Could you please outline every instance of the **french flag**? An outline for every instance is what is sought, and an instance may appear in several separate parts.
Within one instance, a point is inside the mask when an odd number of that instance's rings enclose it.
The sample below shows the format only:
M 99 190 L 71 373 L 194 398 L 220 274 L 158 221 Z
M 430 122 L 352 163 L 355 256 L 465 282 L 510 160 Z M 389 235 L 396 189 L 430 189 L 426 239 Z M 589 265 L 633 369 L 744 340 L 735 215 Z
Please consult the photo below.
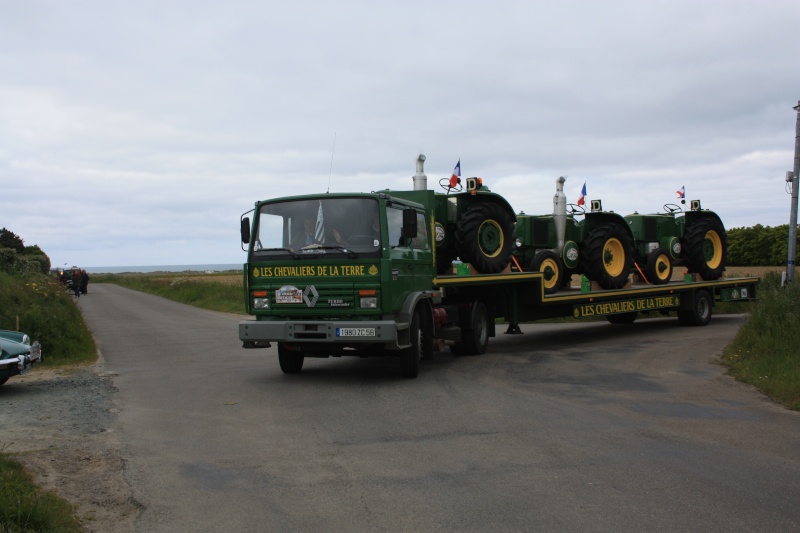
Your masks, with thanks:
M 584 183 L 582 188 L 581 195 L 576 204 L 581 206 L 585 204 L 585 198 L 587 193 L 586 188 L 586 183 Z
M 452 188 L 456 187 L 460 182 L 461 171 L 460 166 L 460 158 L 454 169 L 449 181 L 449 187 Z

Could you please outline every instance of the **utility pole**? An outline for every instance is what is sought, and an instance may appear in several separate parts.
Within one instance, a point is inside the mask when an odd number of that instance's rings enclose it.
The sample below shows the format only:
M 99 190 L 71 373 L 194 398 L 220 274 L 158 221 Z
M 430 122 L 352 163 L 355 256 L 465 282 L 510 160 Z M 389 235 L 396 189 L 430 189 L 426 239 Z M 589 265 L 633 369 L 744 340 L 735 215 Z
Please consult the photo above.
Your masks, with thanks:
M 786 279 L 788 284 L 794 281 L 796 250 L 797 224 L 798 210 L 798 178 L 800 175 L 800 101 L 798 101 L 798 105 L 793 108 L 797 113 L 794 164 L 791 180 L 791 210 L 789 226 L 788 258 Z M 789 177 L 787 172 L 787 181 L 789 181 Z

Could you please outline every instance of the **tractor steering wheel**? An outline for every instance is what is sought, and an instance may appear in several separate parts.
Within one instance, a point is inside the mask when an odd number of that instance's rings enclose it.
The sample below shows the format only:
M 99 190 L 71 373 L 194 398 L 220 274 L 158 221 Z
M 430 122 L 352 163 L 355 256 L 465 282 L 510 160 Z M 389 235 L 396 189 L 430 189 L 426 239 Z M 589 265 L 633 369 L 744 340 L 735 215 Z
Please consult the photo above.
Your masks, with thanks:
M 675 204 L 669 203 L 663 205 L 663 207 L 665 211 L 669 213 L 682 212 L 682 208 L 679 206 Z
M 567 204 L 568 213 L 573 215 L 578 214 L 578 215 L 585 214 L 585 210 L 584 206 L 576 204 Z

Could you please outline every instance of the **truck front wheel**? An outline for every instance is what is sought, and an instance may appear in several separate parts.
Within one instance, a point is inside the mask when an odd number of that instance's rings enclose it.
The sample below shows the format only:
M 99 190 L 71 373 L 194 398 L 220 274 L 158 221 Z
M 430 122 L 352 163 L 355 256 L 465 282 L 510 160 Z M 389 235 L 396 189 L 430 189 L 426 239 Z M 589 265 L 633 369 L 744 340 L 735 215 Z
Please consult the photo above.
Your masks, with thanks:
M 400 355 L 400 371 L 402 376 L 406 378 L 415 378 L 419 375 L 420 360 L 422 356 L 422 349 L 423 343 L 421 323 L 420 311 L 415 309 L 410 325 L 410 347 L 403 349 Z
M 304 355 L 302 351 L 291 350 L 286 347 L 285 343 L 278 343 L 278 354 L 280 367 L 283 372 L 287 374 L 294 374 L 299 373 L 302 369 L 304 361 Z

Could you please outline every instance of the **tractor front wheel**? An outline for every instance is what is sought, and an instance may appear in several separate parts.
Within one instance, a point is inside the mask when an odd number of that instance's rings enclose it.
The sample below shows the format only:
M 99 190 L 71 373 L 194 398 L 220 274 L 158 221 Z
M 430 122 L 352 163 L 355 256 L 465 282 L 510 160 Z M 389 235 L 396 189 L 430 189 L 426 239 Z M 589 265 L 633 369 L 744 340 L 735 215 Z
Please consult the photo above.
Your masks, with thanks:
M 543 273 L 543 284 L 545 294 L 552 294 L 559 290 L 563 284 L 564 271 L 561 263 L 556 253 L 551 250 L 538 250 L 530 263 L 529 270 L 530 271 Z
M 666 284 L 671 280 L 672 274 L 672 264 L 669 256 L 666 250 L 660 247 L 655 249 L 648 255 L 645 270 L 648 282 L 657 285 Z

